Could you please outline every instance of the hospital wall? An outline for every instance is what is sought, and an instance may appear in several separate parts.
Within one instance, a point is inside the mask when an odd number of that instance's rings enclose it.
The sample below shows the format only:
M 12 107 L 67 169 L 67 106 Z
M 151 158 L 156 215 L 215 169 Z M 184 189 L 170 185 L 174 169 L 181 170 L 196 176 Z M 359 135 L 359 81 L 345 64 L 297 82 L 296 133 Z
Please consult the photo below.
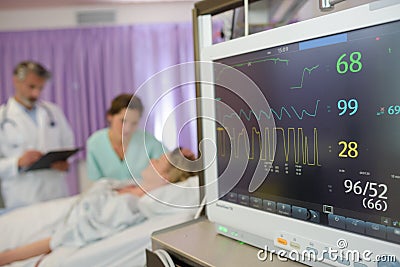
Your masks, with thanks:
M 61 29 L 77 29 L 83 26 L 77 24 L 76 17 L 77 12 L 113 10 L 115 13 L 116 22 L 110 25 L 123 25 L 152 24 L 159 25 L 165 23 L 187 23 L 191 21 L 191 10 L 193 6 L 193 1 L 187 1 L 185 2 L 155 3 L 143 3 L 132 5 L 111 5 L 81 6 L 55 7 L 14 9 L 0 10 L 0 31 L 5 32 L 16 32 L 20 31 Z M 90 182 L 86 177 L 86 168 L 84 160 L 79 160 L 78 166 L 81 189 L 85 189 Z M 106 100 L 98 99 L 98 103 L 102 103 Z M 94 26 L 85 25 L 85 28 Z M 99 98 L 105 96 L 98 95 Z M 6 99 L 1 99 L 3 103 Z M 95 25 L 95 27 L 104 25 Z M 106 101 L 108 103 L 108 97 Z
M 79 27 L 76 17 L 78 12 L 93 11 L 106 11 L 108 10 L 115 11 L 115 25 L 145 23 L 176 22 L 191 21 L 191 10 L 195 1 L 186 1 L 184 2 L 148 3 L 126 4 L 114 5 L 76 6 L 37 8 L 7 9 L 0 10 L 0 31 L 40 29 L 59 28 L 66 28 Z

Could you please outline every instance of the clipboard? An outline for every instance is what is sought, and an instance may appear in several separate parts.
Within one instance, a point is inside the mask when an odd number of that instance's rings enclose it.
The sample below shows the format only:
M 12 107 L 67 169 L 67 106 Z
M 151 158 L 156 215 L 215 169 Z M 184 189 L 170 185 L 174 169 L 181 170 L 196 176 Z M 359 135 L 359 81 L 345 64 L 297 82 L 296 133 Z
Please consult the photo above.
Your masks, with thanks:
M 58 161 L 64 161 L 68 159 L 71 156 L 80 150 L 82 148 L 74 148 L 76 149 L 69 150 L 65 150 L 51 151 L 44 155 L 37 161 L 35 163 L 28 167 L 24 170 L 25 172 L 42 169 L 46 169 L 50 168 L 51 164 Z

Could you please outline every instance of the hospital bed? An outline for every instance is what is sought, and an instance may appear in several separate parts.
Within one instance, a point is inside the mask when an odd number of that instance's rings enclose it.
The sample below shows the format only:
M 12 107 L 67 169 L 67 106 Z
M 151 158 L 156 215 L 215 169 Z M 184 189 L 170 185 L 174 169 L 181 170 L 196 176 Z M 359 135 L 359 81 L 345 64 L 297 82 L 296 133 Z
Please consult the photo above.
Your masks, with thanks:
M 145 266 L 145 249 L 151 247 L 150 237 L 152 232 L 192 219 L 198 208 L 184 209 L 179 209 L 161 203 L 148 196 L 143 196 L 140 201 L 145 208 L 148 219 L 142 223 L 128 228 L 112 236 L 81 248 L 60 247 L 43 257 L 39 267 L 88 267 L 93 266 L 106 267 Z M 38 204 L 30 207 L 22 208 L 0 216 L 0 231 L 2 232 L 0 242 L 0 251 L 47 237 L 65 216 L 70 206 L 76 201 L 77 197 L 71 197 Z M 178 193 L 169 185 L 158 189 L 153 196 L 161 195 L 173 197 L 175 202 L 177 198 L 189 205 L 199 204 L 199 196 L 190 191 L 190 194 Z M 10 264 L 9 267 L 34 267 L 41 256 Z M 180 186 L 198 187 L 198 177 L 192 177 Z

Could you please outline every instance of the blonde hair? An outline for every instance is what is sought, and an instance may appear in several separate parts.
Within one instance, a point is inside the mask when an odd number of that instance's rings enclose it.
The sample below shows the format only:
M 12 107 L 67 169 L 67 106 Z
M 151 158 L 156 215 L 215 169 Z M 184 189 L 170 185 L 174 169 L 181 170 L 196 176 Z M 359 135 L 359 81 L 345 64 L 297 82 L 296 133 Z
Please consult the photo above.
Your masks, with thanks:
M 187 180 L 188 178 L 197 174 L 197 172 L 193 171 L 188 171 L 189 169 L 189 165 L 187 160 L 193 160 L 195 159 L 182 154 L 181 152 L 181 148 L 175 148 L 170 154 L 168 158 L 169 158 L 171 167 L 169 171 L 168 170 L 169 181 L 173 183 L 181 182 Z

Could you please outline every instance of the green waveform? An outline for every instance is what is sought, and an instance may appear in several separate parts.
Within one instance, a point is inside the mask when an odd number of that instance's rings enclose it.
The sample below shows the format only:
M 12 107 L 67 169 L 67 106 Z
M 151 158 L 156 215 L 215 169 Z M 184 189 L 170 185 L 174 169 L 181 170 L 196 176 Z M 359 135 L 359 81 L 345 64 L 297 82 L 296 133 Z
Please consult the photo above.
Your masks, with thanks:
M 268 59 L 263 59 L 252 61 L 247 62 L 233 65 L 233 67 L 237 67 L 246 66 L 244 65 L 250 66 L 251 64 L 264 62 L 269 61 L 274 61 L 274 65 L 275 64 L 278 62 L 285 62 L 287 66 L 289 62 L 289 60 L 288 59 L 272 58 L 266 58 Z
M 265 58 L 267 59 L 262 59 L 240 63 L 228 67 L 224 67 L 217 76 L 217 79 L 215 80 L 219 80 L 220 77 L 225 70 L 232 67 L 236 67 L 251 66 L 252 64 L 259 63 L 263 62 L 272 61 L 275 63 L 273 64 L 277 64 L 277 62 L 281 62 L 286 63 L 287 66 L 289 62 L 289 60 L 288 59 L 274 58 Z
M 298 86 L 290 87 L 290 89 L 301 89 L 303 87 L 304 77 L 305 72 L 308 71 L 308 74 L 311 75 L 311 72 L 319 67 L 319 65 L 317 65 L 311 68 L 307 68 L 307 67 L 303 69 L 303 71 L 300 85 Z

